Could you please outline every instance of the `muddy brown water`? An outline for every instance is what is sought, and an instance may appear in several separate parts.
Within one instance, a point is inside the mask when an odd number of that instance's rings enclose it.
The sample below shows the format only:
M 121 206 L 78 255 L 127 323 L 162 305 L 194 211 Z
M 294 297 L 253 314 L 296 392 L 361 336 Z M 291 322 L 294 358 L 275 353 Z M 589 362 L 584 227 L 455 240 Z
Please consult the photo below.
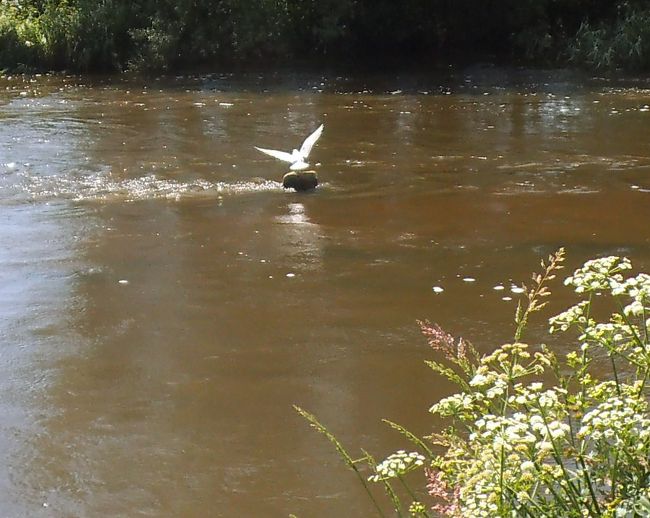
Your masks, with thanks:
M 356 453 L 361 445 L 381 458 L 403 442 L 379 420 L 385 416 L 424 434 L 438 426 L 426 409 L 449 389 L 422 364 L 432 356 L 414 321 L 428 317 L 487 351 L 510 337 L 516 297 L 509 287 L 526 279 L 542 257 L 565 245 L 570 268 L 590 257 L 606 254 L 628 255 L 640 269 L 650 270 L 650 82 L 585 79 L 563 72 L 529 72 L 485 68 L 427 77 L 218 76 L 165 78 L 9 77 L 0 84 L 0 515 L 22 517 L 167 516 L 367 516 L 372 512 L 352 474 L 345 469 L 329 444 L 293 412 L 294 402 L 315 413 Z M 283 164 L 254 150 L 253 145 L 290 150 L 323 121 L 326 129 L 312 154 L 322 184 L 311 194 L 282 191 Z M 531 340 L 547 340 L 543 320 L 531 327 Z M 558 287 L 557 311 L 573 299 Z

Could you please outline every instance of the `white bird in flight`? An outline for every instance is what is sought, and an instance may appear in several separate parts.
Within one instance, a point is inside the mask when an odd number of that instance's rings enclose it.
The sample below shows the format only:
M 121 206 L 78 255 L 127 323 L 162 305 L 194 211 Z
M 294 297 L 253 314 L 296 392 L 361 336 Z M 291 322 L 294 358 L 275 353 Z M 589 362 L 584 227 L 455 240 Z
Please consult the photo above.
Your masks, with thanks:
M 255 149 L 280 160 L 291 164 L 290 170 L 297 171 L 306 169 L 310 166 L 306 161 L 314 145 L 321 135 L 324 128 L 324 124 L 321 124 L 314 132 L 305 139 L 300 148 L 301 150 L 293 149 L 291 153 L 275 150 L 262 148 L 255 146 Z

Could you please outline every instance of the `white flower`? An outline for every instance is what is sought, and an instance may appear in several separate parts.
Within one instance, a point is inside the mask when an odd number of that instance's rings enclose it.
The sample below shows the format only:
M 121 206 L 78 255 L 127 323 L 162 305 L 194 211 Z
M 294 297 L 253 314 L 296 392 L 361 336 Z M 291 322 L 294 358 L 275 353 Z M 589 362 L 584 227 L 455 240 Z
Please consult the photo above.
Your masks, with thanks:
M 432 406 L 429 410 L 432 413 L 437 413 L 443 416 L 451 416 L 463 411 L 468 411 L 472 409 L 476 398 L 471 394 L 459 393 L 448 397 L 441 400 Z
M 469 383 L 470 386 L 482 386 L 488 383 L 489 383 L 489 378 L 484 375 L 479 373 L 475 375 Z
M 635 277 L 626 279 L 625 281 L 616 284 L 611 288 L 612 295 L 626 295 L 641 301 L 650 297 L 650 275 L 642 273 Z
M 532 471 L 535 469 L 535 466 L 533 462 L 529 461 L 526 461 L 521 464 L 521 469 L 523 472 L 527 472 Z
M 558 330 L 563 331 L 567 331 L 572 325 L 579 324 L 586 324 L 587 320 L 586 313 L 588 309 L 589 303 L 588 301 L 583 301 L 569 308 L 565 311 L 549 319 L 550 326 L 550 332 L 552 333 Z
M 572 276 L 565 279 L 565 285 L 572 285 L 577 293 L 592 292 L 607 289 L 619 289 L 618 284 L 622 281 L 622 277 L 619 272 L 631 268 L 631 264 L 628 258 L 620 258 L 616 256 L 610 256 L 602 258 L 588 261 L 581 268 L 576 270 Z
M 566 424 L 562 422 L 558 421 L 553 421 L 548 424 L 548 430 L 551 436 L 554 440 L 566 437 L 570 432 L 570 427 Z
M 546 430 L 546 426 L 543 419 L 540 415 L 536 414 L 532 416 L 531 415 L 530 421 L 531 429 L 536 432 L 541 433 L 542 433 Z
M 499 378 L 494 381 L 494 385 L 487 390 L 486 396 L 491 399 L 497 396 L 503 395 L 507 387 L 507 382 L 504 380 Z
M 425 457 L 417 452 L 412 452 L 408 453 L 402 449 L 397 452 L 392 454 L 376 466 L 375 470 L 376 474 L 369 476 L 367 480 L 375 482 L 400 476 L 424 464 Z
M 624 314 L 627 316 L 639 316 L 643 315 L 644 311 L 644 305 L 638 300 L 634 300 L 631 304 L 627 305 L 623 310 Z
M 632 437 L 639 437 L 647 431 L 650 426 L 650 420 L 647 414 L 648 403 L 644 399 L 625 395 L 621 396 L 616 395 L 609 398 L 584 415 L 578 434 L 579 438 L 596 442 L 603 439 L 617 443 Z M 622 386 L 625 391 L 630 386 Z

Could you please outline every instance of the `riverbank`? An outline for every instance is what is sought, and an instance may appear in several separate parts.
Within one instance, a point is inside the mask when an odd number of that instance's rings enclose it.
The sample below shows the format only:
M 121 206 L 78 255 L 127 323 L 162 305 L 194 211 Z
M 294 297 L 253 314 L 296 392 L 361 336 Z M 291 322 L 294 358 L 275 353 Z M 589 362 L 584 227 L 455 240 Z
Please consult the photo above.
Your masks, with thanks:
M 98 4 L 89 0 L 16 0 L 0 3 L 0 68 L 15 71 L 114 71 L 137 70 L 172 72 L 200 67 L 245 69 L 282 66 L 299 62 L 331 66 L 362 63 L 383 71 L 387 61 L 415 63 L 427 68 L 432 63 L 463 62 L 486 59 L 511 64 L 582 67 L 592 70 L 650 71 L 650 7 L 645 2 L 626 0 L 611 2 L 604 8 L 599 1 L 541 0 L 534 2 L 504 0 L 500 2 L 431 0 L 425 4 L 362 0 L 332 0 L 316 3 L 300 0 L 272 1 L 226 0 L 217 3 L 204 0 L 121 3 L 117 0 L 107 0 Z

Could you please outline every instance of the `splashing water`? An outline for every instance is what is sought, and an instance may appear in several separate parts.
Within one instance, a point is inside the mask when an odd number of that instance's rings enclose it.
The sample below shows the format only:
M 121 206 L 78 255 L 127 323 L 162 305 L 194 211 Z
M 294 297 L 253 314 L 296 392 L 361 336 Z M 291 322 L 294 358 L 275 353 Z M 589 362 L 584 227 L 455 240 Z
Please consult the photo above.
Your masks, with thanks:
M 115 177 L 109 172 L 102 172 L 80 175 L 63 174 L 49 175 L 36 175 L 27 170 L 23 170 L 15 175 L 19 178 L 13 182 L 14 199 L 18 201 L 26 196 L 30 199 L 37 200 L 64 199 L 77 201 L 118 199 L 130 201 L 152 199 L 179 199 L 205 197 L 274 191 L 283 191 L 282 184 L 275 181 L 260 179 L 254 179 L 238 181 L 210 181 L 202 178 L 185 181 L 181 181 L 150 174 L 141 177 L 120 179 Z

